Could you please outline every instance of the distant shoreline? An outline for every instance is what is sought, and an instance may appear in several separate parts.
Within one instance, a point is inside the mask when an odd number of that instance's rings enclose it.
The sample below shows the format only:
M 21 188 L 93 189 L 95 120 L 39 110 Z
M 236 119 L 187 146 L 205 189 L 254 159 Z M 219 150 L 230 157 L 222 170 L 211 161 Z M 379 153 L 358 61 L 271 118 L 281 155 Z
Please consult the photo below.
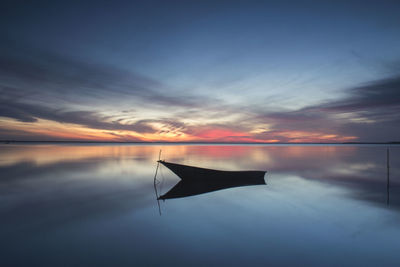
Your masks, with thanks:
M 359 142 L 327 143 L 317 143 L 306 142 L 300 143 L 276 142 L 272 143 L 254 142 L 129 142 L 107 141 L 33 141 L 7 140 L 0 140 L 0 144 L 39 144 L 43 143 L 54 144 L 145 144 L 154 145 L 161 144 L 170 145 L 168 144 L 177 145 L 271 145 L 269 146 L 278 145 L 400 145 L 400 142 Z

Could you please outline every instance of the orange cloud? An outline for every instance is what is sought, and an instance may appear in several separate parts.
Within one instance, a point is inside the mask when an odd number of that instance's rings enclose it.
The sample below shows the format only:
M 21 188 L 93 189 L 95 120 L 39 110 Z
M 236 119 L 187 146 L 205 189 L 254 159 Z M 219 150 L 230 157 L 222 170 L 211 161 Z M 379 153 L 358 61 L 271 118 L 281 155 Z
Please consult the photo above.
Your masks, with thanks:
M 344 142 L 358 139 L 354 136 L 345 136 L 338 134 L 322 132 L 302 131 L 267 131 L 263 133 L 255 133 L 232 129 L 228 127 L 211 125 L 191 126 L 190 130 L 186 129 L 173 130 L 162 128 L 152 133 L 139 133 L 127 130 L 108 130 L 92 129 L 85 126 L 68 123 L 61 123 L 42 119 L 34 123 L 29 123 L 21 122 L 10 119 L 1 120 L 3 129 L 10 129 L 15 132 L 22 134 L 14 136 L 22 140 L 27 136 L 32 137 L 29 139 L 46 140 L 71 140 L 94 141 L 118 141 L 125 142 L 132 141 L 155 142 L 240 142 L 255 142 L 266 143 L 287 142 L 291 143 L 302 142 Z

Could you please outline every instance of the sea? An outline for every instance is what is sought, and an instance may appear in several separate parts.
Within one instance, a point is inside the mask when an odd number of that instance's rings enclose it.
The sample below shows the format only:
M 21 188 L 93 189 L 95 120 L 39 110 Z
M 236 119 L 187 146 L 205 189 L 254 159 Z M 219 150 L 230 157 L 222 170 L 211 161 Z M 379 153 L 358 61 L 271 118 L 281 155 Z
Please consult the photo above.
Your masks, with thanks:
M 0 143 L 0 266 L 400 266 L 400 145 L 335 145 L 183 144 L 63 143 Z M 159 159 L 174 163 L 218 170 L 233 171 L 255 170 L 265 172 L 265 184 L 237 186 L 184 197 L 161 200 L 157 199 L 173 188 L 181 179 L 167 167 L 158 163 Z

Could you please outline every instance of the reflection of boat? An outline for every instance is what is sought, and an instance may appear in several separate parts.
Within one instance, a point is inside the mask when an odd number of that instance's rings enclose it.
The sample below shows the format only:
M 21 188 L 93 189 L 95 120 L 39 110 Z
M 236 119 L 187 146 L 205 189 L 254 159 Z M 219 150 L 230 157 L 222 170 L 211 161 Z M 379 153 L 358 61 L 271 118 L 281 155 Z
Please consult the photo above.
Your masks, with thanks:
M 182 180 L 165 194 L 157 198 L 163 200 L 167 199 L 184 197 L 201 194 L 218 190 L 235 187 L 266 184 L 264 178 L 266 171 L 225 171 L 202 168 L 178 164 L 168 162 L 159 160 L 158 162 L 164 165 L 177 175 Z

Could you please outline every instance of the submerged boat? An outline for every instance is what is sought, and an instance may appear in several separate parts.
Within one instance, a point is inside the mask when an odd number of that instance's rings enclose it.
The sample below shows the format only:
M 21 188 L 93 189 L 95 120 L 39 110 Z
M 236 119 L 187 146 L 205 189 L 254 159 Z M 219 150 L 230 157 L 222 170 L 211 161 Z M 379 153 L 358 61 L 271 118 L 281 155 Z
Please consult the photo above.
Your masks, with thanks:
M 161 200 L 191 196 L 229 188 L 236 187 L 266 184 L 264 178 L 266 171 L 228 171 L 216 170 L 185 165 L 167 162 L 162 160 L 157 161 L 165 166 L 177 175 L 181 180 L 171 189 L 166 193 L 157 198 Z

